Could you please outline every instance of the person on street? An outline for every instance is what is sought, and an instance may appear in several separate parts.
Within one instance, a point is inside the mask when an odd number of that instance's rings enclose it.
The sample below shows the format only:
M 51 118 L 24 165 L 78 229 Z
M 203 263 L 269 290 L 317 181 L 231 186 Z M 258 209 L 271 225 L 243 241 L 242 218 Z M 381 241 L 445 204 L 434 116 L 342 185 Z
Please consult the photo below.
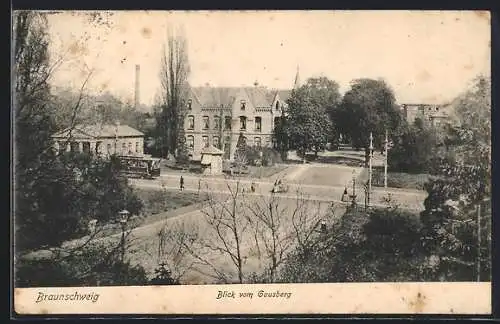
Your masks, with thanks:
M 341 198 L 341 201 L 344 202 L 348 201 L 348 196 L 347 187 L 345 187 L 344 191 Z
M 182 175 L 180 178 L 180 190 L 183 191 L 184 189 L 184 179 Z

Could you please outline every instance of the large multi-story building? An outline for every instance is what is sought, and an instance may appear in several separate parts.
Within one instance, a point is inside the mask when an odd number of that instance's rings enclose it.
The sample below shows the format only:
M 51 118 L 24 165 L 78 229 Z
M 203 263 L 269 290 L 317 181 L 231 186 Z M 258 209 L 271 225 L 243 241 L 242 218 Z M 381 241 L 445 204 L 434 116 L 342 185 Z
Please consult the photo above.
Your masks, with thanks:
M 184 123 L 184 128 L 187 146 L 193 160 L 200 160 L 202 148 L 213 146 L 223 150 L 225 159 L 233 159 L 239 137 L 241 133 L 249 146 L 273 146 L 273 132 L 274 126 L 281 116 L 292 90 L 285 90 L 269 89 L 255 83 L 253 87 L 217 87 L 207 86 L 190 88 L 187 99 L 186 106 L 187 112 Z M 297 70 L 294 87 L 298 87 L 300 82 Z

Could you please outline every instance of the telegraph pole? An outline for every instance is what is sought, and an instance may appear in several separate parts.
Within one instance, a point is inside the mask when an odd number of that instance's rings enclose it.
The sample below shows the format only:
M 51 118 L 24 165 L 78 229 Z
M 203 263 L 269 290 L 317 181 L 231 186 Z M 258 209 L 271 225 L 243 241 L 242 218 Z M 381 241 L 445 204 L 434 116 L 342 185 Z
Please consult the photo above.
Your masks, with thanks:
M 388 132 L 386 128 L 385 135 L 385 141 L 384 146 L 385 144 L 384 161 L 384 188 L 387 189 L 387 176 L 388 158 Z
M 370 133 L 370 144 L 369 151 L 370 149 L 369 162 L 369 179 L 367 193 L 367 204 L 369 207 L 370 203 L 370 199 L 372 184 L 372 166 L 373 146 L 373 136 L 371 131 Z
M 477 209 L 477 260 L 477 281 L 480 282 L 481 270 L 481 203 L 479 203 Z

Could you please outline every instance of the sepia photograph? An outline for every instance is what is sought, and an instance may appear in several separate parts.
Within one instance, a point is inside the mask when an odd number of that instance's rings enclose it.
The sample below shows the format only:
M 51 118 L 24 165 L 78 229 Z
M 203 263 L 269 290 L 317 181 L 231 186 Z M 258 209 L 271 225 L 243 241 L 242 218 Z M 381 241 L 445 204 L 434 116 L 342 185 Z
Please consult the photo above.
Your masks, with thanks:
M 489 314 L 491 310 L 491 66 L 490 13 L 476 11 L 31 11 L 12 11 L 11 83 L 12 103 L 12 250 L 15 311 L 20 314 L 120 313 L 377 313 L 414 313 Z

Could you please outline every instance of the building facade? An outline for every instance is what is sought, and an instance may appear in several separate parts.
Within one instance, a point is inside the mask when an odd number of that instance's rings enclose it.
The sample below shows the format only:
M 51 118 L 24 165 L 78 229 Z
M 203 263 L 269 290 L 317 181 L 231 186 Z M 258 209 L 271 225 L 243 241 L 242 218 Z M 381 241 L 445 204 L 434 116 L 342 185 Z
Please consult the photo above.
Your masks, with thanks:
M 192 160 L 201 160 L 202 149 L 211 146 L 221 149 L 224 153 L 224 158 L 233 160 L 239 136 L 241 133 L 249 146 L 271 147 L 273 143 L 273 130 L 275 124 L 282 115 L 288 99 L 292 90 L 282 90 L 268 89 L 257 84 L 253 87 L 213 87 L 209 86 L 199 87 L 193 87 L 189 89 L 186 105 L 186 114 L 184 122 L 185 140 Z
M 417 118 L 421 119 L 425 123 L 432 126 L 438 126 L 444 124 L 448 121 L 449 117 L 448 109 L 447 109 L 449 105 L 417 104 L 401 104 L 401 108 L 403 115 L 410 124 L 413 124 Z
M 96 154 L 106 156 L 114 154 L 123 155 L 131 155 L 140 156 L 144 155 L 144 134 L 130 126 L 117 124 L 115 125 L 77 125 L 71 129 L 66 129 L 57 133 L 52 136 L 54 143 L 54 149 L 59 153 L 72 151 L 77 152 Z

